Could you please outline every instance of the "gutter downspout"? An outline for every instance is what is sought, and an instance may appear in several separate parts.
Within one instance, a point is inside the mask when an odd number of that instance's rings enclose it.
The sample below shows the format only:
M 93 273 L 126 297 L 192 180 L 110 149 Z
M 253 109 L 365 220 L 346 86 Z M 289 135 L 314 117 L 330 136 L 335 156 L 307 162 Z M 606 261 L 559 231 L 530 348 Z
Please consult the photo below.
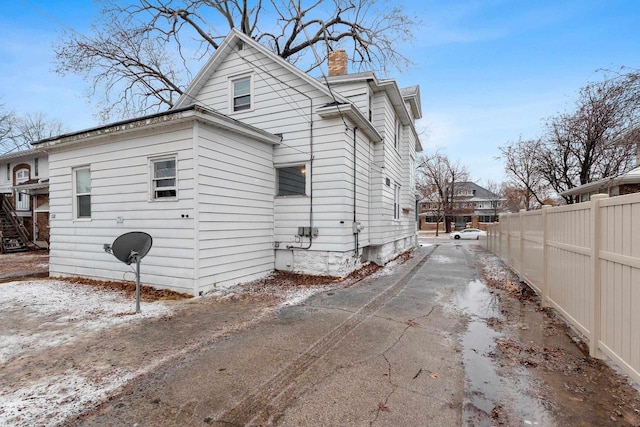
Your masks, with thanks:
M 353 130 L 353 190 L 353 225 L 357 222 L 357 164 L 357 127 L 354 127 Z M 354 258 L 357 258 L 359 253 L 359 233 L 354 233 L 355 244 L 354 253 Z
M 309 226 L 310 232 L 309 241 L 309 245 L 306 247 L 299 247 L 299 249 L 307 250 L 311 248 L 313 240 L 313 162 L 314 158 L 313 143 L 314 130 L 313 113 L 313 99 L 310 97 L 307 98 L 310 100 L 310 113 L 309 117 L 310 121 L 310 159 L 309 164 L 310 168 L 309 173 L 310 187 Z
M 309 210 L 309 226 L 310 230 L 309 243 L 307 247 L 287 245 L 287 249 L 293 250 L 298 249 L 307 250 L 311 248 L 313 241 L 313 200 L 313 171 L 314 149 L 313 151 L 314 143 L 314 136 L 313 103 L 313 98 L 310 96 L 300 91 L 297 88 L 287 85 L 291 88 L 308 99 L 310 103 L 309 119 L 310 125 L 310 132 L 309 141 L 310 149 L 309 170 L 310 192 L 309 199 L 310 203 Z

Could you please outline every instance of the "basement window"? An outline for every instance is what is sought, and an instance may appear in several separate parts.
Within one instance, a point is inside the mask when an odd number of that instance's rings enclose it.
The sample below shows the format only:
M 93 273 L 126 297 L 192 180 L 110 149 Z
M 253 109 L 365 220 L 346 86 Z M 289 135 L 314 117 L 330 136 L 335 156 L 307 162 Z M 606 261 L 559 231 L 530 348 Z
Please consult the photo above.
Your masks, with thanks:
M 306 165 L 296 165 L 298 166 L 283 167 L 277 168 L 278 189 L 277 196 L 306 195 Z
M 154 159 L 151 159 L 150 163 L 151 169 L 151 191 L 153 200 L 175 200 L 177 196 L 177 188 L 176 183 L 177 179 L 176 158 L 175 156 L 171 156 Z

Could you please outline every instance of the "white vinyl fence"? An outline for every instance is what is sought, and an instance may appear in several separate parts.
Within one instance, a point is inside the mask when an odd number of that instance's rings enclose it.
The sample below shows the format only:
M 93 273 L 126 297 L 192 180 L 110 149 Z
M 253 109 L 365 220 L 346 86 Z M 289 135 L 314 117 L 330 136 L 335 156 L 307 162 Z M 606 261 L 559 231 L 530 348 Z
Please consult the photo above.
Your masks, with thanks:
M 488 227 L 487 248 L 499 256 L 530 286 L 539 294 L 543 305 L 553 307 L 589 339 L 590 356 L 602 358 L 607 355 L 636 382 L 640 384 L 640 193 L 609 198 L 605 195 L 595 195 L 590 202 L 558 207 L 545 207 L 540 210 L 501 215 L 500 222 Z

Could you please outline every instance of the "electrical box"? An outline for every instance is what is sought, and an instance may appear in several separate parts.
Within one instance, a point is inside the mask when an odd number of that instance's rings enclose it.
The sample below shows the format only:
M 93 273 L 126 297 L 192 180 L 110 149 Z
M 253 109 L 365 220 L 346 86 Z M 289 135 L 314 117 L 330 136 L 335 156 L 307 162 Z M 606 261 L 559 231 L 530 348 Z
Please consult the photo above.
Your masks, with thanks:
M 297 236 L 317 238 L 319 232 L 317 227 L 308 227 L 304 226 L 306 227 L 298 227 L 298 229 Z
M 352 228 L 353 234 L 359 234 L 364 229 L 364 225 L 363 225 L 359 222 L 353 222 L 352 224 Z

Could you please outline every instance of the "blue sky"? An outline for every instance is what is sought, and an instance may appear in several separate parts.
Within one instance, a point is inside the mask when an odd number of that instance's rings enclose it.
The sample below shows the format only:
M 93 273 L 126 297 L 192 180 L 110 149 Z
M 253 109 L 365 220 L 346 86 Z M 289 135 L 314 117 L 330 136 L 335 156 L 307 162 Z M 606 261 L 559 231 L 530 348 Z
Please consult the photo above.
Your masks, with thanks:
M 503 180 L 503 164 L 496 158 L 499 146 L 519 138 L 534 138 L 542 135 L 544 119 L 570 108 L 580 87 L 604 76 L 598 69 L 640 68 L 640 1 L 568 1 L 554 0 L 525 1 L 511 0 L 461 1 L 417 0 L 403 2 L 408 12 L 418 15 L 423 23 L 413 44 L 398 48 L 415 63 L 407 72 L 382 77 L 396 78 L 401 86 L 420 84 L 424 117 L 419 124 L 422 142 L 427 152 L 439 149 L 468 167 L 474 180 L 483 184 L 488 179 Z M 23 113 L 44 112 L 47 117 L 63 122 L 67 130 L 79 130 L 99 124 L 93 114 L 98 110 L 83 97 L 88 87 L 81 78 L 74 76 L 61 77 L 52 73 L 54 57 L 52 46 L 64 24 L 85 33 L 99 8 L 89 0 L 0 0 L 0 99 L 6 108 Z

